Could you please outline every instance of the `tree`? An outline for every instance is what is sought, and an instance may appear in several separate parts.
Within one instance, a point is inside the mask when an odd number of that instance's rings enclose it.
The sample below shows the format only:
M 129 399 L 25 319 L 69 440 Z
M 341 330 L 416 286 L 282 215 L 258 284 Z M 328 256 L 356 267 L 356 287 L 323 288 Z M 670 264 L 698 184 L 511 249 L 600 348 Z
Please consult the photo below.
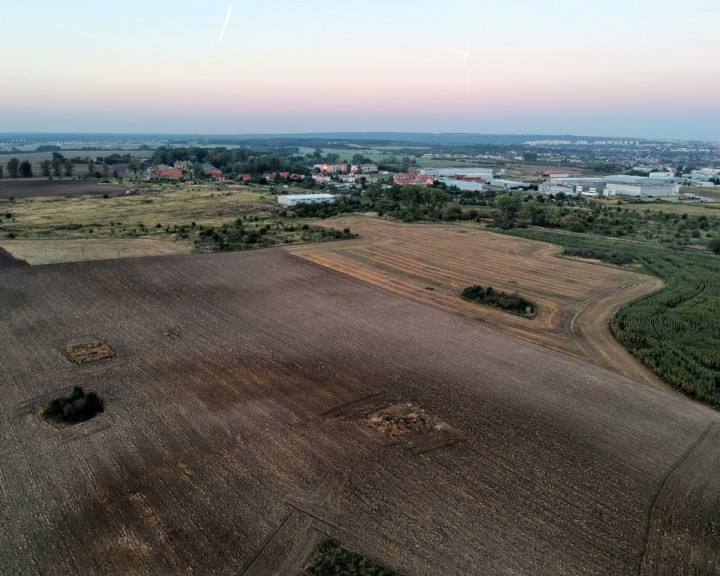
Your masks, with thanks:
M 71 177 L 73 176 L 74 166 L 73 162 L 71 159 L 67 159 L 63 161 L 64 175 L 67 177 Z
M 96 175 L 95 164 L 92 160 L 88 164 L 87 173 L 87 177 L 90 178 L 95 178 Z
M 51 161 L 53 169 L 53 176 L 60 177 L 62 173 L 62 169 L 64 160 L 64 156 L 58 152 L 53 152 Z
M 20 164 L 19 168 L 21 176 L 25 178 L 31 177 L 33 176 L 31 163 L 27 160 L 23 160 Z
M 199 162 L 195 162 L 192 166 L 193 173 L 193 177 L 197 180 L 202 180 L 206 179 L 206 175 L 203 169 L 203 165 Z
M 7 163 L 8 176 L 11 178 L 19 178 L 19 168 L 20 162 L 18 158 L 11 158 Z
M 4 167 L 0 166 L 0 178 L 4 177 L 3 176 L 3 168 Z
M 45 177 L 50 178 L 52 174 L 52 162 L 49 160 L 44 160 L 41 164 L 40 169 L 41 167 L 41 173 L 43 177 Z
M 521 209 L 521 201 L 518 196 L 509 194 L 499 195 L 495 200 L 495 205 L 501 212 L 504 219 L 508 222 L 512 222 L 516 214 Z
M 135 179 L 138 180 L 140 176 L 139 172 L 142 162 L 138 157 L 132 156 L 128 163 L 128 167 L 131 172 L 133 172 Z

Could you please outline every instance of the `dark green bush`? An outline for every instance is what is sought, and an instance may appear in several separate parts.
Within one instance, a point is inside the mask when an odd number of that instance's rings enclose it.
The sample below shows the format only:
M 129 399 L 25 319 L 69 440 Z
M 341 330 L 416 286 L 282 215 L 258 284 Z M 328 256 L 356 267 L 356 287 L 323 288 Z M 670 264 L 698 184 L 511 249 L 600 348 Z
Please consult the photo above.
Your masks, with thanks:
M 385 568 L 375 561 L 351 551 L 331 539 L 321 544 L 301 574 L 301 576 L 397 576 L 397 573 Z
M 510 294 L 500 291 L 495 291 L 492 287 L 484 288 L 478 285 L 474 285 L 465 288 L 461 294 L 462 298 L 469 301 L 493 307 L 516 314 L 524 316 L 533 316 L 536 310 L 536 305 L 532 302 L 522 297 L 515 293 Z
M 104 405 L 101 399 L 93 392 L 85 393 L 82 388 L 76 386 L 67 398 L 59 398 L 55 399 L 47 406 L 43 410 L 42 415 L 44 419 L 65 424 L 73 424 L 86 421 L 104 411 Z

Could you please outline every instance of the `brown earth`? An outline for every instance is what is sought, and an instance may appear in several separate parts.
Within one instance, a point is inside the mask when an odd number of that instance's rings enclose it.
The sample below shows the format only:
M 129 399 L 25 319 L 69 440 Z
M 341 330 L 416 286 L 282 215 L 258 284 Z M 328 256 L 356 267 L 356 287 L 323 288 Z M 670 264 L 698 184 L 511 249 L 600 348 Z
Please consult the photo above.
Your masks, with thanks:
M 661 280 L 614 267 L 556 257 L 562 250 L 559 246 L 506 236 L 458 225 L 404 224 L 362 215 L 350 215 L 323 221 L 324 225 L 338 229 L 348 227 L 359 236 L 358 240 L 288 247 L 292 253 L 324 266 L 405 296 L 475 320 L 490 327 L 615 371 L 634 380 L 665 388 L 664 384 L 614 340 L 609 330 L 609 320 L 622 304 L 662 286 Z M 510 293 L 518 293 L 538 305 L 537 314 L 531 319 L 480 306 L 459 298 L 463 288 L 476 284 Z
M 259 252 L 161 257 L 0 270 L 0 565 L 6 574 L 297 574 L 319 543 L 329 537 L 406 575 L 484 574 L 539 575 L 720 574 L 720 450 L 718 413 L 684 398 L 641 384 L 598 366 L 497 331 L 473 319 L 418 302 L 301 259 L 277 248 Z M 97 392 L 105 401 L 106 412 L 85 423 L 58 430 L 37 418 L 37 409 L 77 385 Z M 368 426 L 367 417 L 407 403 L 445 425 L 389 437 Z M 61 352 L 70 343 L 95 340 L 111 342 L 117 357 L 78 367 Z M 435 274 L 439 296 L 445 290 Z
M 18 198 L 28 198 L 48 196 L 62 196 L 103 195 L 107 194 L 114 195 L 124 193 L 128 190 L 128 186 L 122 186 L 115 184 L 104 184 L 94 180 L 78 180 L 70 178 L 56 179 L 52 180 L 37 178 L 17 180 L 0 179 L 0 199 Z

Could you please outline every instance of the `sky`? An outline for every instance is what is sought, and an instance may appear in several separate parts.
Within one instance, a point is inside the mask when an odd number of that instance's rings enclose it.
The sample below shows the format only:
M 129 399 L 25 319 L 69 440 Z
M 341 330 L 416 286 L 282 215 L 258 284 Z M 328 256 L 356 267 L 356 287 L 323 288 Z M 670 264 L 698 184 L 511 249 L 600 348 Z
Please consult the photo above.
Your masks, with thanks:
M 0 31 L 0 132 L 79 132 L 237 134 L 353 131 L 472 132 L 491 134 L 560 134 L 720 141 L 720 3 L 715 0 L 594 0 L 366 0 L 358 4 L 324 0 L 284 1 L 207 0 L 195 3 L 160 0 L 109 2 L 73 0 L 4 0 Z

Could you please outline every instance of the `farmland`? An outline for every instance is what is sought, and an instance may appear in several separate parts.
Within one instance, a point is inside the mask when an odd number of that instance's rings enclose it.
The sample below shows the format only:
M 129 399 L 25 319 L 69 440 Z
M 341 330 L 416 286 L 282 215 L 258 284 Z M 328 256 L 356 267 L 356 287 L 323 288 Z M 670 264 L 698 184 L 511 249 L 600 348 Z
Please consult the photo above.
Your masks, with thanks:
M 277 205 L 266 187 L 247 186 L 228 182 L 195 185 L 190 183 L 128 184 L 122 187 L 88 182 L 58 181 L 20 181 L 5 184 L 6 196 L 0 199 L 0 239 L 4 240 L 3 247 L 15 256 L 34 265 L 84 260 L 224 250 L 244 250 L 294 242 L 334 239 L 338 234 L 292 219 L 276 217 Z
M 0 417 L 0 544 L 4 571 L 15 574 L 299 574 L 319 543 L 331 538 L 405 575 L 485 574 L 719 574 L 720 451 L 718 413 L 675 394 L 655 389 L 600 367 L 499 332 L 475 320 L 391 292 L 302 259 L 281 248 L 262 251 L 172 256 L 5 269 L 0 272 L 0 342 L 2 346 Z M 76 385 L 99 394 L 106 410 L 88 422 L 60 429 L 38 419 L 37 410 L 54 398 L 67 395 Z M 389 435 L 367 422 L 405 406 L 433 425 Z M 86 341 L 106 341 L 116 356 L 81 365 L 73 364 L 62 353 L 68 345 Z M 510 239 L 512 246 L 538 250 L 538 245 Z M 508 250 L 511 281 L 515 256 Z M 598 268 L 574 261 L 568 267 Z M 610 275 L 629 273 L 605 267 Z
M 716 255 L 697 251 L 672 249 L 642 244 L 538 230 L 513 231 L 517 235 L 571 247 L 620 249 L 634 256 L 641 265 L 640 269 L 664 281 L 665 288 L 625 304 L 612 319 L 611 328 L 617 339 L 653 372 L 666 382 L 690 396 L 716 406 L 720 405 L 720 360 L 718 354 L 720 335 L 717 319 L 720 312 L 720 261 Z
M 401 224 L 367 216 L 353 215 L 326 220 L 327 225 L 335 228 L 348 226 L 360 236 L 354 242 L 295 246 L 286 248 L 291 252 L 316 263 L 391 291 L 471 319 L 493 328 L 616 371 L 631 378 L 658 386 L 663 385 L 624 350 L 613 338 L 608 329 L 609 317 L 625 302 L 662 286 L 658 279 L 626 270 L 557 258 L 559 246 L 510 238 L 478 229 L 453 225 L 419 224 Z M 508 293 L 516 292 L 537 304 L 537 315 L 531 319 L 508 314 L 499 310 L 483 308 L 459 298 L 463 289 L 472 284 L 480 284 Z

